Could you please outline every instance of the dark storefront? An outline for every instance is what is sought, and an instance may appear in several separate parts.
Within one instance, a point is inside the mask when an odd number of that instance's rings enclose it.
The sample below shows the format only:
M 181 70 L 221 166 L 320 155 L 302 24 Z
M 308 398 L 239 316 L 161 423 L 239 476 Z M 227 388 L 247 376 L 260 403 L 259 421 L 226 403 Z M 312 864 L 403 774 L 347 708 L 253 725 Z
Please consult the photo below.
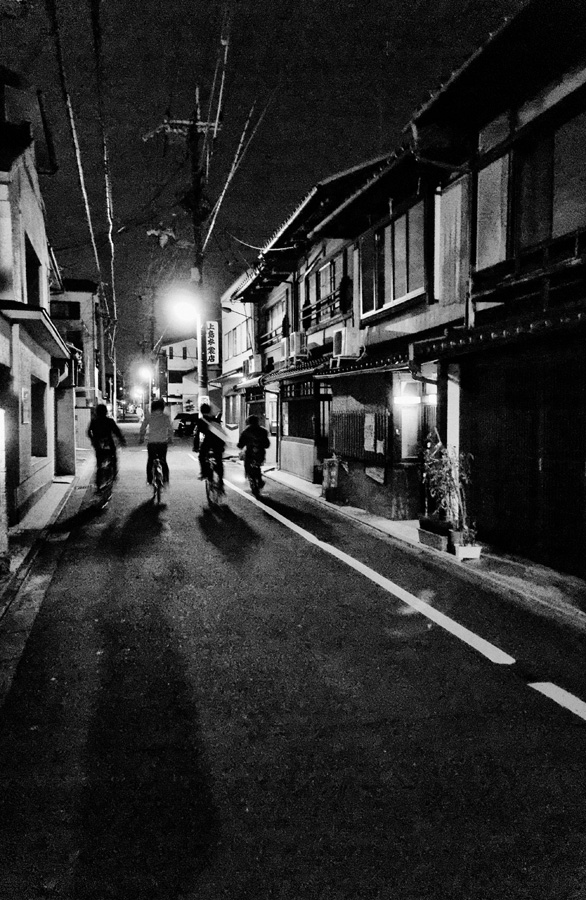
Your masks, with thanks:
M 544 564 L 583 576 L 586 572 L 586 336 L 583 330 L 579 335 L 561 333 L 530 344 L 515 344 L 486 352 L 479 356 L 461 358 L 462 447 L 473 452 L 473 500 L 481 538 Z

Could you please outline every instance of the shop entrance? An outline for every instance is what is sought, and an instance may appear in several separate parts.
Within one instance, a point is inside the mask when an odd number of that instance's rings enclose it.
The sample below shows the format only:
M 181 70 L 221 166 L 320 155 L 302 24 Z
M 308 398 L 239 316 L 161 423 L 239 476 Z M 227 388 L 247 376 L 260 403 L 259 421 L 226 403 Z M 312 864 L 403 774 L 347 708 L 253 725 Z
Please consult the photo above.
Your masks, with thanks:
M 505 548 L 550 566 L 586 577 L 586 352 L 583 340 L 556 338 L 528 349 L 513 347 L 462 362 L 462 448 L 471 450 L 474 456 L 472 492 L 480 536 Z

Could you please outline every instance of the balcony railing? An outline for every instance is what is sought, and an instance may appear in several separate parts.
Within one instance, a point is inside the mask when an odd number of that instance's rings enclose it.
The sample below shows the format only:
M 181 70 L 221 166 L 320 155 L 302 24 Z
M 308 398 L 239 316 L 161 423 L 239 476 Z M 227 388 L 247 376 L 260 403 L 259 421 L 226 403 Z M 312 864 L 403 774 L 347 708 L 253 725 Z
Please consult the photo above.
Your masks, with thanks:
M 259 337 L 259 341 L 261 352 L 266 351 L 269 347 L 278 343 L 283 337 L 281 325 L 279 328 L 266 332 Z
M 485 270 L 472 274 L 472 302 L 482 302 L 535 299 L 540 298 L 545 306 L 553 302 L 562 302 L 573 299 L 577 290 L 581 291 L 586 283 L 586 228 L 552 240 L 521 252 L 514 257 Z
M 338 287 L 333 292 L 326 296 L 319 299 L 316 303 L 303 306 L 301 312 L 301 319 L 304 330 L 307 330 L 313 326 L 326 323 L 341 314 L 340 303 L 340 291 Z

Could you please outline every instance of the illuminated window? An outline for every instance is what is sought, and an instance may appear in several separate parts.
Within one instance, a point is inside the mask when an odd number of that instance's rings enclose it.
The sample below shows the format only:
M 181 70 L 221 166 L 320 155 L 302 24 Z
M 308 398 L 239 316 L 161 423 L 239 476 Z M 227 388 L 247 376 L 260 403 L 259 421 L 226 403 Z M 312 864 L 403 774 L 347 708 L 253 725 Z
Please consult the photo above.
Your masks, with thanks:
M 414 380 L 409 373 L 401 372 L 395 376 L 394 387 L 394 422 L 396 442 L 396 450 L 402 460 L 414 460 L 419 456 L 424 438 L 436 424 L 437 385 L 426 382 Z
M 499 158 L 478 173 L 477 201 L 477 255 L 476 263 L 479 270 L 486 268 L 504 260 L 506 256 L 507 236 L 509 157 L 506 155 Z
M 360 253 L 362 313 L 365 314 L 395 303 L 399 303 L 423 293 L 425 288 L 425 279 L 424 202 L 420 201 L 388 225 L 363 239 Z

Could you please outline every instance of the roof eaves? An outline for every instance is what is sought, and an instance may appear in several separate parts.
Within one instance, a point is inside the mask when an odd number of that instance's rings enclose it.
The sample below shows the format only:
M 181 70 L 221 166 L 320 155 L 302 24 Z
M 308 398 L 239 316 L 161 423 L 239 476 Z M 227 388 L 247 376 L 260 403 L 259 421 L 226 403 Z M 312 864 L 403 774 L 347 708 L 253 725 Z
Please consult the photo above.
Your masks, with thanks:
M 299 218 L 301 214 L 308 206 L 311 201 L 317 194 L 337 181 L 368 168 L 380 165 L 384 167 L 383 172 L 388 168 L 388 162 L 394 159 L 395 152 L 379 156 L 330 176 L 317 183 L 306 195 L 296 208 L 284 221 L 269 240 L 261 249 L 258 254 L 257 263 L 244 272 L 225 293 L 222 298 L 223 301 L 233 301 L 238 299 L 238 295 L 250 287 L 262 271 L 264 257 L 272 250 L 277 249 L 275 245 L 284 236 L 287 231 Z
M 496 41 L 518 16 L 532 4 L 534 0 L 526 0 L 524 6 L 514 15 L 506 16 L 499 27 L 495 31 L 490 32 L 486 40 L 470 54 L 462 64 L 452 72 L 448 79 L 435 90 L 430 92 L 429 98 L 417 108 L 408 123 L 403 127 L 403 132 L 413 131 L 413 125 L 431 109 L 438 99 L 448 92 L 455 82 L 459 80 L 480 56 Z
M 308 240 L 312 240 L 332 221 L 376 183 L 387 174 L 397 167 L 408 157 L 412 155 L 412 148 L 406 148 L 401 153 L 397 152 L 393 157 L 391 162 L 382 170 L 377 173 L 359 188 L 341 204 L 324 218 L 307 236 Z

